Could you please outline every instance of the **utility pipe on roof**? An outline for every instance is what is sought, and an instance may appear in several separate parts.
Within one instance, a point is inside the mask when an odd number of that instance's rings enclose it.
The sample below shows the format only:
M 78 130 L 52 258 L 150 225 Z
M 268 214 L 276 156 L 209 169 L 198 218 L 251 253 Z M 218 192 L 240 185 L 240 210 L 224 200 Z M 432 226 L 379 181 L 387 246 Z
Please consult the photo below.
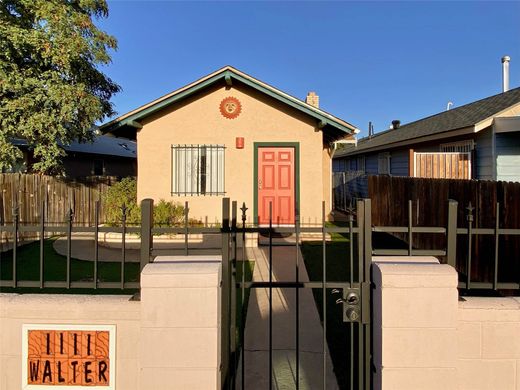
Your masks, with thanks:
M 502 83 L 503 89 L 502 87 L 502 92 L 507 92 L 509 89 L 509 67 L 510 57 L 506 55 L 506 56 L 502 57 Z

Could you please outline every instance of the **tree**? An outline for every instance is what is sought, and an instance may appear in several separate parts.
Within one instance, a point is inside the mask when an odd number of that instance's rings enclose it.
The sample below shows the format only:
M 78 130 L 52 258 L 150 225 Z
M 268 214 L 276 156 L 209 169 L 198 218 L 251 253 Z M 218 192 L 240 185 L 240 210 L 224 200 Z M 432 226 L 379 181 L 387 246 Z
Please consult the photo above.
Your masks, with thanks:
M 36 171 L 46 173 L 60 170 L 61 160 L 65 153 L 60 146 L 69 144 L 73 141 L 85 142 L 93 139 L 93 124 L 115 113 L 109 99 L 121 88 L 97 68 L 111 62 L 109 51 L 117 48 L 116 39 L 96 27 L 92 19 L 108 17 L 108 8 L 105 0 L 0 0 L 0 169 L 9 166 L 22 156 L 20 150 L 12 144 L 12 138 L 21 138 L 27 141 L 37 161 L 32 168 Z

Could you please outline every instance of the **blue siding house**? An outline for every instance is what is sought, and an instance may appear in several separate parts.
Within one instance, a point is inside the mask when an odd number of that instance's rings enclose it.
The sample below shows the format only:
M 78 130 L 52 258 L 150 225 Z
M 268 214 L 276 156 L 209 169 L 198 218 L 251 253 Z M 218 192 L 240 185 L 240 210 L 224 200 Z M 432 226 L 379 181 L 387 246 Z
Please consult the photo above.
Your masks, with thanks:
M 354 145 L 348 145 L 335 151 L 333 158 L 333 172 L 345 172 L 359 174 L 383 174 L 397 176 L 515 181 L 520 183 L 520 87 L 415 121 L 408 124 L 401 125 L 394 120 L 394 128 L 361 139 Z

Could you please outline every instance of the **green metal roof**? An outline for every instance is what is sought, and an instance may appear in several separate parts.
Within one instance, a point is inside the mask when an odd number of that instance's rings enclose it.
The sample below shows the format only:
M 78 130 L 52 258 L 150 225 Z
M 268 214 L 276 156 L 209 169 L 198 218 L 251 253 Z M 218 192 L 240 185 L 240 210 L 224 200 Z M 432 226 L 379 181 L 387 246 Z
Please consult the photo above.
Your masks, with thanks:
M 283 92 L 241 72 L 233 68 L 228 66 L 183 88 L 182 88 L 122 116 L 101 126 L 100 130 L 104 133 L 112 132 L 123 127 L 130 127 L 139 130 L 142 126 L 139 121 L 165 108 L 190 96 L 221 81 L 225 81 L 226 85 L 231 85 L 235 82 L 241 83 L 257 90 L 298 110 L 318 120 L 318 127 L 324 130 L 326 129 L 331 130 L 335 133 L 340 132 L 342 133 L 353 134 L 359 131 L 354 126 L 348 123 Z

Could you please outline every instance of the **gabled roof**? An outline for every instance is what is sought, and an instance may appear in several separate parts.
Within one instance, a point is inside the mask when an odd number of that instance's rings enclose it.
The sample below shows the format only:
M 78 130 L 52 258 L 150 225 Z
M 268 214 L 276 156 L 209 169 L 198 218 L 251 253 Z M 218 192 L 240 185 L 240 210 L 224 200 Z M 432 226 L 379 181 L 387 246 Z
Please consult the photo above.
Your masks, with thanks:
M 228 85 L 232 85 L 236 82 L 249 86 L 310 116 L 315 118 L 318 122 L 320 128 L 339 134 L 354 134 L 360 131 L 355 126 L 286 93 L 246 74 L 230 66 L 226 66 L 192 83 L 174 91 L 123 115 L 101 126 L 100 129 L 103 133 L 114 132 L 124 127 L 138 129 L 142 127 L 139 121 L 168 106 L 184 99 L 203 89 L 220 82 L 224 82 Z M 118 134 L 123 135 L 119 130 Z
M 446 133 L 446 138 L 451 136 L 448 132 L 466 128 L 473 128 L 473 131 L 481 130 L 476 127 L 481 123 L 505 110 L 520 104 L 520 87 L 515 89 L 489 97 L 446 111 L 400 126 L 399 128 L 377 133 L 371 137 L 366 137 L 359 140 L 356 146 L 348 146 L 336 152 L 334 157 L 342 157 L 348 155 L 353 155 L 378 149 L 390 149 L 398 143 L 401 145 L 418 141 L 420 138 L 432 135 Z

